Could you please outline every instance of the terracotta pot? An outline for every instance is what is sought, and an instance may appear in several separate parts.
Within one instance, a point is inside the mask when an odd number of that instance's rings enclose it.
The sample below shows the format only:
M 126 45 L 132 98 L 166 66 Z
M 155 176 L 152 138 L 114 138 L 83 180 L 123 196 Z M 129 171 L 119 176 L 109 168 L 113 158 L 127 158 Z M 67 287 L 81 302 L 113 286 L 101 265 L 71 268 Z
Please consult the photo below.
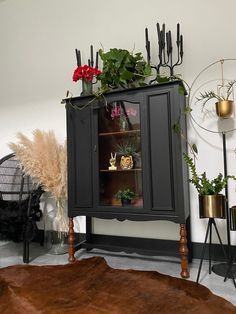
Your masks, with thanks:
M 222 101 L 216 102 L 216 111 L 217 115 L 221 118 L 229 118 L 233 113 L 234 102 L 231 100 L 226 100 Z
M 225 196 L 221 194 L 217 194 L 219 195 L 199 195 L 199 212 L 200 218 L 225 218 Z

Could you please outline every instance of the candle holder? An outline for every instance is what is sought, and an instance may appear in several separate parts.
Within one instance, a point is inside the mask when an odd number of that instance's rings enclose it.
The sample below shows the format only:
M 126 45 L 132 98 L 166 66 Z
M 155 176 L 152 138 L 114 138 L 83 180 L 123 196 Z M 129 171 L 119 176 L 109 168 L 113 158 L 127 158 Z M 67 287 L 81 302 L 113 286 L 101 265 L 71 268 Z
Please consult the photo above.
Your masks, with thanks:
M 170 78 L 174 78 L 174 68 L 182 64 L 183 60 L 183 36 L 180 32 L 180 25 L 178 22 L 177 26 L 176 43 L 177 53 L 176 62 L 173 61 L 173 53 L 172 34 L 170 30 L 166 32 L 165 24 L 163 24 L 161 30 L 159 22 L 156 25 L 157 30 L 158 44 L 158 55 L 159 61 L 157 65 L 152 65 L 152 68 L 156 70 L 156 78 L 150 81 L 150 84 L 158 79 L 160 75 L 160 70 L 162 67 L 169 68 Z M 149 64 L 151 60 L 150 51 L 150 42 L 148 38 L 148 28 L 145 28 L 146 49 L 147 53 L 147 60 Z

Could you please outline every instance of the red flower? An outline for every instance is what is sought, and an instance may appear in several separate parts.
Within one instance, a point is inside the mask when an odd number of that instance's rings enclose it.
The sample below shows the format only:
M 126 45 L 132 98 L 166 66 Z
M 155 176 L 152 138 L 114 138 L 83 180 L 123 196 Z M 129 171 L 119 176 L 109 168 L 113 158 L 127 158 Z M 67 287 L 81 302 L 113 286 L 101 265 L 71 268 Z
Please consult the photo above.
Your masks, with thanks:
M 81 66 L 77 68 L 76 68 L 73 74 L 73 81 L 78 81 L 80 79 L 88 81 L 92 81 L 93 77 L 97 77 L 98 76 L 102 73 L 99 69 L 91 67 L 87 65 L 83 65 L 85 66 Z

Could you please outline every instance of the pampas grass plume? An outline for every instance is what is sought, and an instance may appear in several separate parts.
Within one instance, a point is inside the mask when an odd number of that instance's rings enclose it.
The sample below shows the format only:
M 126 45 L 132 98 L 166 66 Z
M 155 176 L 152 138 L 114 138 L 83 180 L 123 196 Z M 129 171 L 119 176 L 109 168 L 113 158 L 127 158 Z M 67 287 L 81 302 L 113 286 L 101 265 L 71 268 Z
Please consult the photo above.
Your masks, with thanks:
M 33 139 L 31 140 L 23 134 L 21 132 L 17 133 L 18 143 L 10 143 L 9 146 L 14 152 L 19 160 L 26 174 L 30 175 L 37 184 L 41 185 L 44 191 L 51 193 L 55 200 L 60 202 L 64 199 L 67 199 L 67 162 L 66 143 L 62 144 L 59 144 L 52 130 L 47 132 L 37 129 L 33 131 Z

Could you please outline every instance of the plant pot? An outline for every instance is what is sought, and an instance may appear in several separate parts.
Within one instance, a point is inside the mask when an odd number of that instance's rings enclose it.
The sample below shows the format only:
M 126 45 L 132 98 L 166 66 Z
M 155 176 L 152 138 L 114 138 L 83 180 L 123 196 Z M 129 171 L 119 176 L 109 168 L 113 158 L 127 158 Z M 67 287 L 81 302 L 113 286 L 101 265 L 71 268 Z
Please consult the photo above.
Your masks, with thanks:
M 236 231 L 236 206 L 232 206 L 230 209 L 231 219 L 231 230 L 232 230 Z
M 217 115 L 221 118 L 229 118 L 233 113 L 234 102 L 231 100 L 226 100 L 222 101 L 216 102 L 216 111 Z
M 122 206 L 132 205 L 131 204 L 131 200 L 129 199 L 121 199 Z
M 225 196 L 221 194 L 217 194 L 219 195 L 199 195 L 199 214 L 200 218 L 225 218 Z
M 131 155 L 127 156 L 121 156 L 120 165 L 121 169 L 126 170 L 132 169 L 134 164 L 133 163 L 133 159 Z
M 82 80 L 82 89 L 81 96 L 84 96 L 91 95 L 93 91 L 93 86 L 91 81 Z

